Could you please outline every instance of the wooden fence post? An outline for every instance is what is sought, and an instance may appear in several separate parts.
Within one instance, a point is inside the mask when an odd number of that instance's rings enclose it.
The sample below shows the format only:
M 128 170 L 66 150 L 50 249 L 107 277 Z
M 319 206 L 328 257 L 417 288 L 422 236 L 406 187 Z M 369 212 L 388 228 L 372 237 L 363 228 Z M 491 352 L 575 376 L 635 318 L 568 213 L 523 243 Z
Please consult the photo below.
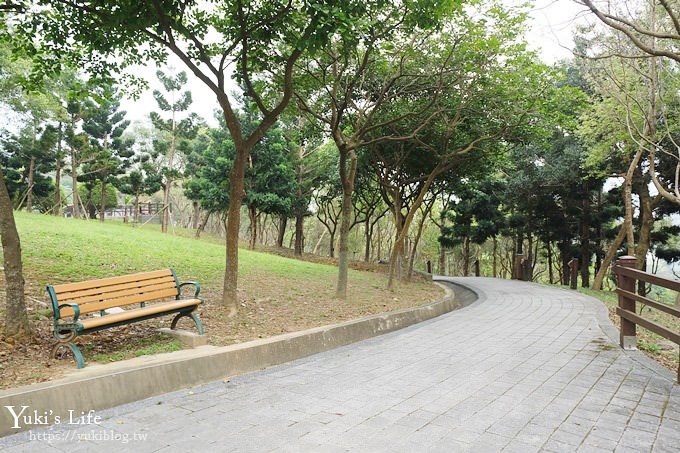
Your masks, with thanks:
M 620 341 L 621 347 L 625 349 L 637 349 L 636 324 L 624 318 L 621 318 Z M 636 279 L 617 274 L 617 286 L 621 289 L 632 293 L 636 293 Z M 636 301 L 619 293 L 618 300 L 618 306 L 622 309 L 636 314 Z M 636 258 L 632 256 L 622 256 L 617 261 L 618 266 L 630 268 L 635 268 L 636 262 Z

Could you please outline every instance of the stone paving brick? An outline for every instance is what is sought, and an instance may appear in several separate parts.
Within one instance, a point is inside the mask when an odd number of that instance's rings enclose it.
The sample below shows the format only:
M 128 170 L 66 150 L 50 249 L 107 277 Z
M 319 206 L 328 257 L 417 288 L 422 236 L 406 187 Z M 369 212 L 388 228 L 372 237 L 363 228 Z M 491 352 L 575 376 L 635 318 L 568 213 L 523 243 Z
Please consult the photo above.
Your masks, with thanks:
M 540 447 L 534 445 L 528 444 L 518 440 L 513 440 L 503 448 L 502 452 L 507 453 L 532 453 L 541 451 Z
M 601 448 L 589 445 L 581 445 L 576 451 L 579 453 L 610 453 L 613 451 L 610 449 Z

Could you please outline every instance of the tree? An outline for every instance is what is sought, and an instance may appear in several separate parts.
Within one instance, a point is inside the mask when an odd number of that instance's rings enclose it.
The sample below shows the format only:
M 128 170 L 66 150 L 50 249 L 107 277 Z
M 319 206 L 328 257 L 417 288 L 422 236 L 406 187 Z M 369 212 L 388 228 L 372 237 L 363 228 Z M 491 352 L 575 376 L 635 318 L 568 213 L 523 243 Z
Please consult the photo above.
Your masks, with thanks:
M 196 232 L 198 238 L 210 215 L 219 213 L 225 222 L 230 203 L 230 180 L 228 176 L 233 166 L 235 151 L 235 146 L 224 123 L 223 118 L 217 117 L 221 127 L 202 130 L 198 135 L 192 152 L 188 155 L 185 175 L 189 178 L 185 188 L 185 197 L 198 202 L 200 207 L 207 213 Z
M 464 261 L 463 276 L 469 275 L 470 257 L 470 243 L 482 244 L 490 238 L 494 238 L 499 234 L 505 223 L 505 215 L 500 211 L 501 201 L 499 195 L 502 190 L 501 184 L 498 180 L 489 179 L 482 181 L 467 181 L 455 190 L 455 197 L 445 207 L 441 214 L 442 218 L 448 221 L 441 228 L 440 243 L 445 247 L 452 247 L 463 244 L 463 257 Z
M 251 237 L 250 248 L 254 250 L 257 237 L 258 213 L 273 214 L 285 218 L 291 214 L 295 200 L 296 182 L 296 176 L 289 150 L 289 144 L 280 129 L 272 128 L 252 150 L 250 164 L 246 174 L 246 191 L 244 200 L 249 212 L 251 227 Z
M 412 116 L 390 125 L 401 132 L 400 136 L 413 136 L 410 141 L 373 148 L 374 159 L 383 168 L 381 182 L 392 196 L 397 235 L 390 257 L 390 272 L 388 286 L 392 287 L 396 278 L 402 274 L 400 267 L 409 229 L 417 213 L 436 181 L 443 178 L 462 178 L 469 172 L 478 172 L 496 161 L 509 143 L 521 142 L 534 134 L 543 112 L 539 101 L 552 87 L 554 75 L 548 68 L 536 62 L 535 56 L 527 52 L 520 40 L 525 16 L 521 12 L 507 11 L 494 3 L 479 10 L 460 15 L 445 28 L 444 32 L 429 39 L 427 58 L 415 59 L 410 70 L 433 74 L 441 85 L 442 96 L 436 99 L 432 116 L 425 124 Z M 392 104 L 391 109 L 406 112 L 414 110 L 423 99 L 419 96 L 405 96 L 400 103 Z M 405 188 L 416 194 L 407 213 L 402 213 L 400 203 Z M 488 27 L 488 21 L 494 22 L 496 27 Z
M 425 106 L 407 113 L 407 116 L 419 117 L 421 123 L 427 123 L 428 102 L 437 97 L 440 87 L 435 73 L 423 74 L 410 65 L 413 56 L 426 51 L 425 42 L 428 33 L 439 28 L 444 21 L 460 5 L 458 1 L 437 2 L 415 2 L 408 7 L 392 2 L 367 3 L 362 19 L 356 22 L 352 34 L 336 34 L 326 48 L 300 63 L 301 81 L 295 94 L 298 106 L 309 118 L 333 138 L 339 154 L 339 173 L 342 196 L 336 296 L 345 299 L 348 285 L 349 235 L 352 224 L 352 197 L 358 165 L 357 150 L 373 143 L 402 140 L 406 138 L 386 128 L 389 124 L 402 119 L 403 111 L 390 115 L 392 103 L 400 96 L 424 97 Z M 377 130 L 387 134 L 376 134 Z
M 637 15 L 642 2 L 636 1 L 599 2 L 590 0 L 575 0 L 591 10 L 603 23 L 627 37 L 633 45 L 643 52 L 652 56 L 668 58 L 680 63 L 680 49 L 677 48 L 680 41 L 680 14 L 676 0 L 658 0 L 659 6 L 656 6 L 657 0 L 649 2 L 655 15 L 659 17 L 657 24 L 662 23 L 666 27 L 650 26 L 649 22 Z M 604 5 L 596 6 L 596 2 Z
M 123 177 L 117 180 L 117 187 L 122 193 L 134 196 L 134 205 L 133 222 L 139 222 L 139 201 L 142 194 L 151 195 L 160 190 L 162 186 L 162 177 L 160 171 L 153 163 L 153 146 L 149 141 L 149 131 L 145 129 L 139 128 L 134 131 L 135 143 L 134 155 L 132 158 L 132 169 Z
M 19 112 L 27 124 L 22 130 L 20 136 L 15 136 L 12 141 L 13 155 L 12 162 L 22 175 L 25 184 L 20 205 L 25 206 L 27 211 L 33 211 L 34 189 L 46 185 L 45 177 L 41 182 L 40 171 L 45 172 L 53 170 L 56 154 L 56 147 L 59 139 L 57 129 L 50 123 L 56 118 L 60 118 L 63 110 L 54 92 L 59 91 L 56 81 L 46 81 L 44 87 L 37 91 L 10 95 L 9 105 L 15 112 Z M 8 64 L 7 81 L 19 85 L 24 75 L 24 64 Z
M 616 33 L 625 36 L 639 53 L 630 50 L 612 55 L 623 55 L 627 58 L 640 58 L 640 52 L 649 57 L 649 68 L 646 81 L 649 88 L 648 111 L 648 120 L 643 127 L 631 132 L 634 138 L 640 140 L 639 145 L 643 151 L 649 153 L 649 161 L 652 168 L 650 173 L 651 179 L 659 193 L 670 202 L 680 204 L 680 179 L 676 176 L 671 188 L 661 182 L 656 172 L 655 164 L 661 152 L 673 160 L 676 175 L 680 173 L 680 147 L 671 137 L 671 129 L 662 117 L 661 125 L 666 129 L 666 134 L 672 144 L 671 151 L 659 145 L 660 140 L 653 140 L 652 137 L 657 134 L 656 120 L 652 121 L 653 115 L 661 109 L 660 100 L 651 98 L 658 88 L 657 82 L 658 70 L 657 57 L 670 60 L 676 63 L 680 62 L 680 11 L 678 2 L 673 0 L 657 0 L 645 2 L 631 1 L 618 2 L 614 5 L 608 2 L 600 6 L 597 2 L 589 0 L 576 0 L 591 10 L 599 20 Z
M 73 206 L 72 215 L 75 219 L 81 217 L 80 209 L 81 205 L 78 188 L 78 181 L 79 169 L 82 164 L 88 157 L 90 148 L 88 136 L 83 132 L 76 132 L 78 124 L 83 120 L 83 102 L 74 96 L 70 96 L 66 101 L 67 105 L 66 110 L 69 117 L 65 132 L 65 142 L 69 150 L 70 164 L 70 168 L 69 172 L 72 180 L 72 202 Z
M 244 193 L 244 176 L 251 150 L 286 108 L 292 96 L 295 64 L 300 57 L 321 48 L 334 36 L 356 34 L 357 24 L 363 23 L 368 7 L 379 9 L 390 2 L 383 0 L 313 0 L 302 2 L 233 2 L 206 5 L 202 3 L 150 0 L 122 4 L 112 0 L 93 0 L 75 3 L 68 0 L 46 0 L 40 9 L 30 8 L 28 0 L 18 0 L 16 8 L 3 12 L 7 25 L 4 29 L 5 36 L 20 40 L 35 56 L 35 76 L 54 70 L 55 64 L 66 62 L 90 72 L 107 75 L 142 61 L 165 62 L 169 53 L 174 54 L 190 72 L 214 92 L 235 145 L 235 158 L 230 173 L 230 205 L 227 219 L 226 264 L 222 302 L 231 315 L 236 315 L 239 305 L 237 289 L 238 273 L 238 240 L 241 201 Z M 244 134 L 236 114 L 234 100 L 228 93 L 228 78 L 232 72 L 262 113 L 261 121 L 249 135 Z M 432 2 L 422 0 L 408 3 L 415 9 Z M 263 80 L 275 81 L 275 88 L 262 84 Z M 44 56 L 59 54 L 60 60 Z
M 389 212 L 389 208 L 384 201 L 381 191 L 381 187 L 376 174 L 369 166 L 367 159 L 363 159 L 358 168 L 356 189 L 353 199 L 353 207 L 355 214 L 355 222 L 363 222 L 365 240 L 364 255 L 364 261 L 369 262 L 371 254 L 371 246 L 376 226 L 379 221 Z
M 84 184 L 79 185 L 79 198 L 86 213 L 88 218 L 92 219 L 96 219 L 98 215 L 101 217 L 102 213 L 109 209 L 115 208 L 118 204 L 116 188 L 112 185 L 108 185 L 96 184 L 95 181 L 89 181 Z M 102 188 L 105 191 L 102 195 Z
M 304 248 L 304 219 L 312 214 L 309 208 L 315 189 L 324 177 L 324 165 L 320 164 L 323 158 L 319 159 L 319 151 L 323 137 L 319 135 L 313 124 L 306 120 L 300 111 L 291 107 L 288 114 L 282 116 L 279 121 L 282 131 L 291 147 L 291 154 L 290 158 L 294 165 L 296 181 L 291 214 L 295 218 L 294 251 L 295 256 L 302 256 Z M 286 217 L 281 217 L 277 245 L 282 247 Z
M 674 104 L 677 91 L 677 69 L 663 60 L 640 52 L 636 43 L 630 40 L 621 40 L 619 34 L 607 31 L 580 40 L 582 54 L 586 57 L 584 65 L 588 70 L 593 84 L 600 98 L 582 127 L 582 136 L 595 145 L 588 162 L 604 163 L 606 167 L 623 177 L 624 220 L 616 238 L 611 242 L 603 263 L 593 283 L 595 289 L 600 288 L 609 265 L 625 240 L 628 254 L 636 256 L 638 269 L 645 268 L 655 222 L 664 199 L 680 205 L 680 199 L 673 196 L 680 167 L 680 156 L 669 150 L 680 149 L 674 144 L 677 133 L 673 118 L 673 109 L 668 107 Z M 662 30 L 655 2 L 638 11 L 634 21 L 648 31 Z M 641 32 L 639 41 L 653 45 L 655 37 Z M 658 195 L 649 191 L 651 182 L 657 187 Z M 605 129 L 599 121 L 607 121 L 611 124 Z M 637 207 L 633 194 L 637 195 Z M 622 162 L 627 165 L 621 169 Z
M 126 112 L 119 110 L 121 96 L 112 85 L 103 86 L 98 96 L 98 103 L 91 100 L 86 105 L 87 110 L 82 129 L 89 135 L 92 152 L 91 158 L 83 168 L 82 181 L 91 181 L 89 189 L 91 191 L 94 181 L 98 181 L 101 186 L 100 192 L 99 220 L 104 222 L 104 217 L 107 206 L 107 184 L 116 184 L 117 176 L 123 174 L 129 165 L 134 154 L 132 147 L 134 139 L 122 136 L 130 122 L 125 119 Z
M 181 71 L 176 74 L 167 74 L 159 69 L 156 74 L 170 99 L 166 98 L 159 90 L 154 90 L 153 95 L 159 107 L 162 111 L 170 113 L 170 118 L 164 121 L 156 111 L 149 114 L 155 127 L 169 135 L 169 142 L 162 147 L 166 148 L 165 163 L 163 170 L 163 211 L 161 219 L 161 229 L 163 233 L 167 232 L 170 216 L 169 198 L 173 180 L 177 178 L 180 174 L 176 166 L 176 156 L 179 149 L 188 150 L 187 140 L 194 137 L 197 131 L 195 126 L 196 120 L 195 115 L 180 121 L 177 116 L 188 109 L 192 102 L 191 91 L 181 91 L 188 81 L 186 72 Z
M 32 331 L 27 311 L 24 289 L 23 264 L 22 260 L 20 239 L 14 217 L 13 207 L 6 184 L 2 165 L 0 165 L 0 240 L 3 252 L 3 270 L 6 284 L 5 299 L 5 318 L 3 336 L 13 339 L 28 335 Z M 19 101 L 22 95 L 15 77 L 22 71 L 16 70 L 16 66 L 28 65 L 24 58 L 12 61 L 10 55 L 13 49 L 6 45 L 6 41 L 0 39 L 0 55 L 3 71 L 0 71 L 0 102 L 11 105 Z M 0 157 L 5 158 L 9 157 L 4 149 L 0 148 Z M 0 129 L 0 134 L 4 135 L 5 131 Z
M 24 336 L 31 332 L 31 328 L 28 318 L 26 307 L 24 291 L 23 264 L 22 265 L 20 240 L 14 219 L 11 201 L 6 188 L 2 167 L 0 167 L 0 231 L 3 254 L 3 263 L 6 286 L 5 301 L 5 319 L 3 336 L 11 338 Z
M 59 136 L 57 129 L 50 125 L 37 130 L 34 123 L 23 128 L 18 135 L 13 135 L 3 143 L 5 150 L 9 153 L 10 157 L 6 159 L 1 159 L 7 175 L 5 179 L 10 198 L 14 200 L 15 208 L 20 209 L 25 206 L 30 213 L 35 209 L 45 212 L 50 208 L 43 203 L 35 203 L 36 198 L 45 202 L 55 189 L 53 182 L 48 173 L 54 170 L 54 155 Z

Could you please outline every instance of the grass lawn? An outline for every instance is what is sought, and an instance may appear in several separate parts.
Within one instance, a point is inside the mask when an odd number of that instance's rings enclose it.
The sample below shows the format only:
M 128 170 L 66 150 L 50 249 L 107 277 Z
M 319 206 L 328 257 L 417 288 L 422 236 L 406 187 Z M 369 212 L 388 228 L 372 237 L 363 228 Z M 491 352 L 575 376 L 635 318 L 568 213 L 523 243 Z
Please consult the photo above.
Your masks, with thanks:
M 211 345 L 225 345 L 357 318 L 372 314 L 425 304 L 442 296 L 443 290 L 430 282 L 420 281 L 400 285 L 393 291 L 386 291 L 386 275 L 373 266 L 373 271 L 350 270 L 347 300 L 335 299 L 336 266 L 243 249 L 239 250 L 239 289 L 240 311 L 237 317 L 228 318 L 220 303 L 225 262 L 225 247 L 222 239 L 206 235 L 200 240 L 193 239 L 193 232 L 179 229 L 163 235 L 158 224 L 141 227 L 114 221 L 88 221 L 17 212 L 15 216 L 21 237 L 28 308 L 36 333 L 26 344 L 10 344 L 0 337 L 0 389 L 51 379 L 75 367 L 71 360 L 49 360 L 49 349 L 54 342 L 51 332 L 51 310 L 45 288 L 47 284 L 64 283 L 172 267 L 181 281 L 196 280 L 202 284 L 201 296 L 206 300 L 199 312 Z M 78 338 L 87 362 L 108 362 L 143 354 L 176 350 L 179 346 L 176 342 L 157 333 L 158 327 L 168 327 L 172 317 L 167 316 Z M 0 312 L 4 305 L 4 293 L 0 290 Z M 186 328 L 191 331 L 194 324 L 188 321 Z M 5 285 L 0 272 L 0 288 Z M 4 314 L 0 313 L 0 326 L 4 321 Z

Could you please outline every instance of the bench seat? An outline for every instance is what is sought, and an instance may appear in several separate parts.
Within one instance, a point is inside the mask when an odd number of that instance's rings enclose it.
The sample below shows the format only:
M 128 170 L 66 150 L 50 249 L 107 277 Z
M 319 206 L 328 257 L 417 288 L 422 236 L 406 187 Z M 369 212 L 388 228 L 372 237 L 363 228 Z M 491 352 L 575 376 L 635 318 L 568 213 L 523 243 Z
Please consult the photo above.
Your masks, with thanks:
M 147 316 L 154 316 L 159 314 L 172 313 L 176 312 L 178 309 L 188 307 L 199 305 L 202 301 L 198 299 L 184 299 L 165 303 L 155 304 L 144 307 L 106 315 L 84 319 L 78 322 L 82 326 L 80 330 L 87 330 L 91 331 L 96 328 L 113 324 L 120 325 L 121 322 L 143 318 L 148 319 Z

